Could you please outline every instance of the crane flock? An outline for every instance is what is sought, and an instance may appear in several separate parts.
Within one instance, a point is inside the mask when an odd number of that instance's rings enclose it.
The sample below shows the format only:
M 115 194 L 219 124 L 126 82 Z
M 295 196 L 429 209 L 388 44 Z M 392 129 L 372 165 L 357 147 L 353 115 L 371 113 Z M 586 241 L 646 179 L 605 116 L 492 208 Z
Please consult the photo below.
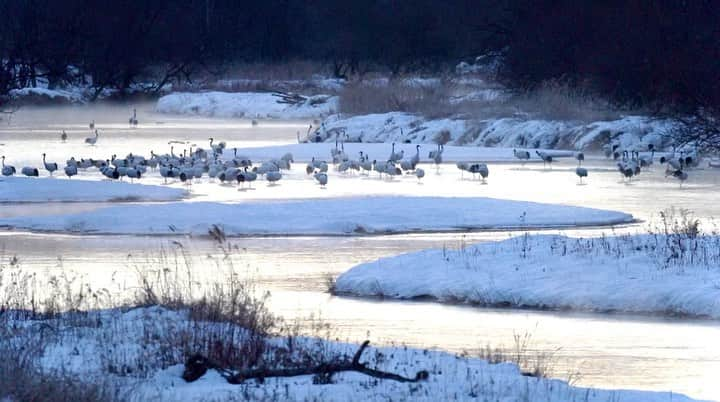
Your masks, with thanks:
M 72 157 L 66 161 L 62 171 L 69 178 L 77 175 L 80 170 L 94 168 L 109 180 L 121 180 L 126 177 L 132 181 L 143 178 L 149 172 L 157 172 L 166 184 L 170 178 L 190 185 L 195 180 L 206 176 L 221 183 L 237 183 L 241 190 L 252 189 L 252 184 L 261 177 L 274 187 L 283 177 L 283 171 L 290 171 L 294 158 L 290 153 L 255 164 L 248 156 L 238 155 L 238 149 L 234 147 L 231 155 L 226 142 L 217 142 L 210 136 L 208 149 L 192 145 L 180 154 L 175 153 L 174 144 L 188 144 L 180 141 L 169 141 L 170 153 L 158 154 L 151 150 L 148 157 L 131 153 L 122 158 L 113 155 L 106 159 L 78 158 Z M 425 171 L 417 166 L 421 163 L 421 145 L 415 145 L 415 152 L 406 158 L 404 150 L 396 151 L 396 143 L 391 143 L 388 158 L 371 160 L 366 152 L 360 151 L 355 159 L 345 151 L 344 141 L 345 133 L 340 130 L 336 134 L 335 147 L 330 150 L 329 162 L 314 157 L 307 163 L 305 171 L 322 189 L 328 185 L 330 165 L 338 173 L 370 176 L 374 172 L 380 178 L 391 180 L 395 177 L 413 175 L 420 181 L 425 177 Z M 629 183 L 654 163 L 655 151 L 653 144 L 648 145 L 647 152 L 642 153 L 633 149 L 624 149 L 618 144 L 604 146 L 606 156 L 615 160 L 622 180 Z M 699 159 L 697 151 L 683 151 L 659 157 L 659 162 L 666 165 L 665 176 L 677 179 L 681 184 L 688 179 L 687 169 L 698 166 Z M 474 181 L 477 177 L 482 184 L 487 184 L 489 173 L 488 165 L 482 161 L 463 161 L 455 163 L 462 177 L 468 172 Z M 542 161 L 546 169 L 552 169 L 552 164 L 558 157 L 570 156 L 556 151 L 534 150 L 534 154 Z M 428 162 L 433 163 L 438 174 L 443 160 L 444 146 L 438 143 L 428 154 Z M 583 152 L 572 153 L 578 163 L 575 172 L 581 185 L 590 171 L 581 165 L 586 160 Z M 523 165 L 534 157 L 529 149 L 513 149 L 513 156 Z M 93 135 L 84 139 L 85 144 L 95 147 L 100 136 L 94 120 L 88 126 Z M 58 163 L 46 161 L 47 155 L 42 153 L 43 168 L 51 175 L 60 169 Z M 5 156 L 2 156 L 2 176 L 12 176 L 17 173 L 16 168 L 5 163 Z M 39 169 L 26 165 L 19 171 L 23 176 L 39 177 Z M 137 110 L 133 108 L 133 114 L 128 120 L 130 128 L 138 128 Z M 64 143 L 69 137 L 63 130 L 60 137 Z

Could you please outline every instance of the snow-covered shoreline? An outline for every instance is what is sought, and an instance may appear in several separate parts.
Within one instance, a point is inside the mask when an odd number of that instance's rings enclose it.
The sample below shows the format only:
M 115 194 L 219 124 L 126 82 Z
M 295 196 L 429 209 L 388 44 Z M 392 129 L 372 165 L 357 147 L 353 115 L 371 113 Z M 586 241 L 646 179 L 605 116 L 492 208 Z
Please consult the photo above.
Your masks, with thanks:
M 281 118 L 292 119 L 321 117 L 336 112 L 338 108 L 338 97 L 326 95 L 308 96 L 305 102 L 297 104 L 278 103 L 280 99 L 271 93 L 251 92 L 232 93 L 215 91 L 194 93 L 184 92 L 176 92 L 162 97 L 157 101 L 156 111 L 161 113 L 174 114 L 185 114 L 211 117 L 234 118 Z
M 553 228 L 630 223 L 633 219 L 631 215 L 620 212 L 569 206 L 483 198 L 401 197 L 382 197 L 341 198 L 276 202 L 248 202 L 236 204 L 226 204 L 206 202 L 113 206 L 79 214 L 17 217 L 0 220 L 0 226 L 49 232 L 155 235 L 191 234 L 204 235 L 216 225 L 229 236 L 270 235 L 353 235 L 461 231 L 488 229 Z
M 162 186 L 92 180 L 53 178 L 3 177 L 0 181 L 0 203 L 32 203 L 55 202 L 111 202 L 134 201 L 177 201 L 187 196 L 187 191 L 183 189 Z
M 4 338 L 3 342 L 30 344 L 40 341 L 41 353 L 31 361 L 47 377 L 54 375 L 70 376 L 87 384 L 99 384 L 132 400 L 166 400 L 189 401 L 233 400 L 239 396 L 244 400 L 332 401 L 365 400 L 425 401 L 474 399 L 482 396 L 494 400 L 537 400 L 606 402 L 610 401 L 675 402 L 693 400 L 678 393 L 626 390 L 606 390 L 571 386 L 565 381 L 524 375 L 516 364 L 508 363 L 492 363 L 478 358 L 462 357 L 439 351 L 416 349 L 402 346 L 384 347 L 371 346 L 361 359 L 367 366 L 411 377 L 420 370 L 428 371 L 427 379 L 417 383 L 406 383 L 389 380 L 374 379 L 356 372 L 341 372 L 333 374 L 331 383 L 317 383 L 311 375 L 288 377 L 266 378 L 261 382 L 249 380 L 242 384 L 229 384 L 218 371 L 210 369 L 197 380 L 189 383 L 182 379 L 184 358 L 179 346 L 173 346 L 174 340 L 195 334 L 201 338 L 233 333 L 240 340 L 246 332 L 241 328 L 230 330 L 233 324 L 205 322 L 192 319 L 186 311 L 175 311 L 156 306 L 127 309 L 100 310 L 66 317 L 62 314 L 48 319 L 22 319 L 10 321 L 15 327 L 12 338 Z M 287 338 L 267 338 L 269 351 L 301 355 L 306 352 L 319 361 L 352 356 L 360 345 L 307 337 L 294 337 L 291 343 Z M 45 336 L 38 336 L 38 328 L 52 328 Z
M 499 242 L 479 243 L 460 250 L 434 249 L 385 258 L 353 267 L 336 279 L 335 291 L 340 294 L 407 299 L 427 297 L 446 302 L 459 302 L 483 305 L 532 308 L 697 316 L 720 319 L 720 256 L 718 249 L 720 238 L 716 236 L 685 237 L 672 235 L 633 235 L 585 239 L 551 235 L 526 235 Z

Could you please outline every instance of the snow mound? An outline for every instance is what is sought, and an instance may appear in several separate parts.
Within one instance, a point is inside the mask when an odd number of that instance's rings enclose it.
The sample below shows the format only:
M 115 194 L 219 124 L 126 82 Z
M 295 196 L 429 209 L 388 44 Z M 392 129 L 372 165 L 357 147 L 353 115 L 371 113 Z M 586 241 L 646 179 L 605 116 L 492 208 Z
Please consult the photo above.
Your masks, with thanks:
M 157 205 L 131 205 L 115 206 L 78 214 L 18 217 L 0 220 L 0 225 L 34 230 L 85 233 L 136 234 L 205 234 L 216 224 L 228 235 L 352 235 L 415 232 L 437 232 L 526 227 L 560 227 L 628 223 L 633 217 L 625 213 L 578 207 L 482 198 L 400 197 L 383 197 L 351 198 L 273 202 L 248 202 L 236 204 L 206 203 L 172 203 Z
M 54 178 L 5 177 L 0 179 L 0 202 L 94 202 L 117 201 L 172 201 L 182 199 L 187 193 L 184 189 L 120 182 L 96 181 Z
M 178 92 L 161 97 L 157 103 L 156 110 L 161 113 L 198 115 L 210 117 L 235 118 L 313 118 L 327 115 L 336 111 L 338 107 L 338 97 L 326 95 L 309 96 L 304 103 L 293 105 L 278 102 L 279 98 L 269 93 L 260 93 L 246 92 L 238 93 L 216 92 L 189 93 L 184 92 Z
M 720 236 L 689 238 L 670 235 L 643 235 L 593 238 L 587 239 L 545 235 L 526 235 L 499 242 L 480 243 L 458 250 L 442 250 L 432 249 L 381 259 L 352 268 L 337 279 L 336 288 L 339 293 L 407 299 L 421 297 L 430 297 L 443 301 L 459 301 L 483 305 L 600 311 L 617 311 L 637 313 L 666 313 L 720 318 L 720 259 L 716 251 L 720 245 Z

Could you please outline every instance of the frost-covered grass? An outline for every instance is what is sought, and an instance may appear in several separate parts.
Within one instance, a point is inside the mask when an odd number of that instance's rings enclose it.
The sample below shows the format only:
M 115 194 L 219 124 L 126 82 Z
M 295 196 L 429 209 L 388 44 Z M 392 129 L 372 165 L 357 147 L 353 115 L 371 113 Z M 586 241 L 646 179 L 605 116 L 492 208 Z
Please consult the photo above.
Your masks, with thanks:
M 483 305 L 548 309 L 562 309 L 702 316 L 720 319 L 720 236 L 715 232 L 701 234 L 698 228 L 699 222 L 688 217 L 686 213 L 675 215 L 664 213 L 660 230 L 648 234 L 605 236 L 594 238 L 574 238 L 558 235 L 525 235 L 498 242 L 481 243 L 456 249 L 433 249 L 382 259 L 354 267 L 340 276 L 334 285 L 336 293 L 406 299 L 428 297 L 451 302 L 462 302 Z
M 285 325 L 265 309 L 265 295 L 255 295 L 250 285 L 233 276 L 234 269 L 223 255 L 209 260 L 206 265 L 215 272 L 214 280 L 205 279 L 201 285 L 192 275 L 181 246 L 179 254 L 163 252 L 147 266 L 138 267 L 139 286 L 122 289 L 96 289 L 70 278 L 46 278 L 23 272 L 16 257 L 0 261 L 2 277 L 0 328 L 0 350 L 9 351 L 4 355 L 23 362 L 24 371 L 44 380 L 45 386 L 29 389 L 1 388 L 0 397 L 37 400 L 36 391 L 53 391 L 54 397 L 46 400 L 256 400 L 322 401 L 369 400 L 420 401 L 484 399 L 489 400 L 618 401 L 684 401 L 690 399 L 677 394 L 572 387 L 564 381 L 524 374 L 517 365 L 503 362 L 515 357 L 494 353 L 491 361 L 399 346 L 371 348 L 363 354 L 361 361 L 371 367 L 411 377 L 420 370 L 428 371 L 428 379 L 415 384 L 373 378 L 354 372 L 245 381 L 241 384 L 229 384 L 224 377 L 240 369 L 255 368 L 306 367 L 348 359 L 358 350 L 358 345 L 327 340 L 327 328 L 319 322 L 309 334 L 302 335 L 292 326 Z M 222 370 L 211 369 L 195 382 L 187 383 L 182 379 L 183 361 L 197 353 L 211 358 Z M 515 350 L 520 361 L 525 360 L 527 338 L 518 338 Z M 4 371 L 16 366 L 14 360 L 5 359 L 0 365 Z M 228 254 L 234 249 L 232 245 L 220 241 L 219 246 Z M 62 387 L 70 378 L 73 388 Z M 19 379 L 21 374 L 17 372 L 8 377 Z
M 234 204 L 204 202 L 190 203 L 170 203 L 158 205 L 133 205 L 113 206 L 77 214 L 17 217 L 0 220 L 0 225 L 33 230 L 82 233 L 135 234 L 206 234 L 217 225 L 228 235 L 352 235 L 418 232 L 437 232 L 530 227 L 559 227 L 605 225 L 632 222 L 632 215 L 619 212 L 579 207 L 485 198 L 461 198 L 385 196 L 381 197 L 338 198 L 312 200 L 265 202 L 252 201 Z
M 181 199 L 187 195 L 187 191 L 183 189 L 151 185 L 136 184 L 125 182 L 96 181 L 64 178 L 61 172 L 56 172 L 56 178 L 0 177 L 0 202 L 96 202 L 119 201 L 172 201 Z

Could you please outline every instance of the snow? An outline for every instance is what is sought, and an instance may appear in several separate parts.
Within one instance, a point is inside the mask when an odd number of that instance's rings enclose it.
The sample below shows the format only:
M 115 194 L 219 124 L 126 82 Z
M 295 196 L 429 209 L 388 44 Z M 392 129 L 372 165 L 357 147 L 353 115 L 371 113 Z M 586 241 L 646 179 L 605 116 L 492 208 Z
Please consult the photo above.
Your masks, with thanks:
M 213 225 L 218 225 L 229 235 L 352 235 L 415 232 L 437 232 L 529 227 L 560 227 L 628 223 L 633 217 L 625 213 L 586 208 L 484 198 L 389 197 L 339 198 L 294 201 L 262 202 L 253 201 L 235 204 L 227 204 L 204 202 L 114 206 L 78 214 L 18 217 L 0 220 L 0 226 L 46 231 L 85 233 L 133 234 L 206 234 Z
M 430 297 L 443 301 L 456 301 L 489 305 L 520 307 L 690 315 L 720 319 L 720 253 L 720 236 L 695 237 L 672 235 L 631 235 L 583 239 L 554 235 L 526 235 L 499 242 L 479 243 L 459 250 L 433 249 L 387 258 L 356 266 L 337 278 L 337 292 L 365 296 L 379 296 L 403 299 Z
M 236 118 L 276 118 L 295 119 L 319 117 L 330 114 L 337 110 L 338 97 L 325 95 L 310 96 L 306 102 L 298 105 L 290 105 L 278 102 L 279 98 L 268 93 L 243 92 L 239 93 L 217 92 L 205 92 L 197 93 L 177 92 L 162 97 L 157 101 L 156 111 L 161 113 L 199 115 L 209 117 Z
M 9 94 L 12 98 L 34 97 L 45 98 L 53 100 L 61 99 L 69 103 L 80 103 L 84 101 L 84 97 L 82 92 L 79 88 L 57 89 L 53 90 L 41 87 L 37 87 L 33 88 L 29 87 L 30 88 L 15 89 L 10 91 Z
M 592 122 L 588 124 L 574 121 L 532 119 L 516 117 L 479 120 L 451 119 L 427 119 L 421 116 L 402 112 L 385 113 L 355 116 L 333 115 L 326 118 L 319 131 L 321 141 L 334 141 L 336 132 L 344 132 L 348 141 L 357 142 L 404 142 L 435 143 L 441 131 L 447 130 L 449 135 L 444 140 L 449 144 L 475 146 L 521 148 L 560 148 L 582 150 L 600 150 L 603 145 L 610 142 L 617 143 L 623 149 L 647 150 L 647 144 L 653 144 L 658 151 L 669 145 L 668 133 L 674 126 L 671 121 L 654 119 L 643 116 L 628 116 L 617 120 Z M 451 101 L 457 103 L 467 99 L 480 98 L 490 100 L 501 94 L 492 90 L 469 93 Z M 309 141 L 316 141 L 316 133 L 310 133 Z
M 0 181 L 0 202 L 94 202 L 117 201 L 170 201 L 179 200 L 188 194 L 182 189 L 160 186 L 136 184 L 121 182 L 100 181 L 57 178 L 3 177 Z
M 497 401 L 539 400 L 605 402 L 609 401 L 678 402 L 693 400 L 678 393 L 595 389 L 569 386 L 565 381 L 524 376 L 516 365 L 511 363 L 491 364 L 481 359 L 457 356 L 443 352 L 395 346 L 376 347 L 371 344 L 359 360 L 369 366 L 411 377 L 420 370 L 428 370 L 428 379 L 417 384 L 376 379 L 354 372 L 336 373 L 331 384 L 314 384 L 310 375 L 285 378 L 266 378 L 262 383 L 250 380 L 240 385 L 228 384 L 217 371 L 211 369 L 195 382 L 187 383 L 182 378 L 184 353 L 181 340 L 233 334 L 239 342 L 245 332 L 238 328 L 233 331 L 223 324 L 193 320 L 186 312 L 169 310 L 161 307 L 145 307 L 128 310 L 117 309 L 93 311 L 79 317 L 60 317 L 44 320 L 17 320 L 8 322 L 16 328 L 14 338 L 5 338 L 1 341 L 25 345 L 42 342 L 42 354 L 32 360 L 46 376 L 56 373 L 90 383 L 96 383 L 131 400 L 213 401 L 230 400 L 344 401 L 362 399 L 368 401 L 423 401 L 483 399 Z M 312 337 L 295 337 L 293 341 L 295 354 L 305 353 L 315 359 L 350 358 L 358 348 L 357 344 L 334 342 Z M 268 338 L 268 360 L 276 350 L 282 352 L 289 344 L 288 338 Z M 39 329 L 51 328 L 52 332 Z

